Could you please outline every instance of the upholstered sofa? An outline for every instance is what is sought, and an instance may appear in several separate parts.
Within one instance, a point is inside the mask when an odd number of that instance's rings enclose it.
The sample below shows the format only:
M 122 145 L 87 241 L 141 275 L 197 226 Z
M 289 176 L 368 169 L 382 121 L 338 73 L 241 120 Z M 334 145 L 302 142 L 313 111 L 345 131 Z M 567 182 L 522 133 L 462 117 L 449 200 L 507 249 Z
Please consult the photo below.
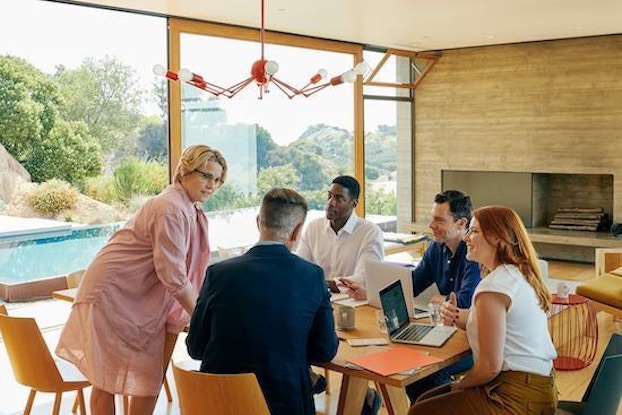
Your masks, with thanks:
M 613 315 L 618 318 L 622 318 L 622 249 L 596 249 L 596 259 L 595 263 L 597 276 L 596 278 L 585 283 L 578 285 L 576 289 L 577 294 L 581 295 L 590 299 L 599 311 L 604 311 Z

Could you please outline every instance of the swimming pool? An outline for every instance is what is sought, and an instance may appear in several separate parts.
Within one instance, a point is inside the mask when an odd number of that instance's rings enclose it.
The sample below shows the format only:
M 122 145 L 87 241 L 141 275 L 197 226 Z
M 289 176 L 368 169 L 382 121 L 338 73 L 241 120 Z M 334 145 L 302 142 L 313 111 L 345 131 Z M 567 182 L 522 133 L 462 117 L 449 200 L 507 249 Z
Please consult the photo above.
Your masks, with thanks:
M 106 225 L 85 227 L 72 230 L 65 235 L 25 240 L 21 238 L 0 238 L 0 283 L 9 284 L 16 284 L 41 279 L 52 276 L 65 275 L 73 271 L 85 268 L 91 261 L 113 232 L 120 227 L 123 223 L 115 223 Z

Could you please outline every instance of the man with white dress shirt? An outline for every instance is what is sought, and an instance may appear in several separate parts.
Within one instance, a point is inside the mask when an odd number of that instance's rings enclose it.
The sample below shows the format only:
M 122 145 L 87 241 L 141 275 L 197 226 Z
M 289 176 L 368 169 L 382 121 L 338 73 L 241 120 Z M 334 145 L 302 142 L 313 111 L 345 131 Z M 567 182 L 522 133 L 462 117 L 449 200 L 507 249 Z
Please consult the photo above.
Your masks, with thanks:
M 357 216 L 354 210 L 357 205 L 360 192 L 360 186 L 357 180 L 350 176 L 339 176 L 333 180 L 328 192 L 325 213 L 326 218 L 319 218 L 310 222 L 304 231 L 296 253 L 300 256 L 318 265 L 323 268 L 326 279 L 347 277 L 364 285 L 365 281 L 364 275 L 365 263 L 370 260 L 381 261 L 384 255 L 382 230 L 375 224 Z
M 320 266 L 324 271 L 325 279 L 344 278 L 349 281 L 365 286 L 365 262 L 370 261 L 381 261 L 384 255 L 383 236 L 381 229 L 375 224 L 357 216 L 354 210 L 357 205 L 360 192 L 360 185 L 354 177 L 348 176 L 339 176 L 333 180 L 328 192 L 324 218 L 318 218 L 309 223 L 305 229 L 296 252 L 301 257 Z M 362 415 L 377 414 L 381 402 L 379 393 L 369 388 Z M 319 393 L 325 390 L 326 384 L 324 377 L 311 372 L 314 393 Z

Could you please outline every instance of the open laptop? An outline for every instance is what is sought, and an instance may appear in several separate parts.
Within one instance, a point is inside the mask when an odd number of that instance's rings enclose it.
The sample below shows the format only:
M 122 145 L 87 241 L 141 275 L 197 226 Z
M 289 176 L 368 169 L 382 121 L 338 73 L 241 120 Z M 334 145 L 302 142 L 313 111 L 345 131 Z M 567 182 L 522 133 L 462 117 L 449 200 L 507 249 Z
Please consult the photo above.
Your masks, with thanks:
M 429 324 L 410 322 L 408 314 L 401 281 L 397 280 L 380 291 L 380 299 L 384 315 L 387 317 L 387 325 L 390 341 L 398 343 L 404 343 L 428 346 L 440 347 L 457 331 L 456 327 L 450 326 L 436 326 Z
M 413 267 L 389 262 L 375 261 L 367 261 L 365 265 L 366 285 L 367 297 L 370 305 L 377 308 L 381 308 L 379 293 L 382 288 L 399 279 L 402 283 L 405 295 L 405 299 L 408 312 L 409 318 L 421 318 L 426 317 L 430 314 L 427 305 L 433 296 L 439 294 L 437 285 L 433 284 L 413 299 L 412 275 Z

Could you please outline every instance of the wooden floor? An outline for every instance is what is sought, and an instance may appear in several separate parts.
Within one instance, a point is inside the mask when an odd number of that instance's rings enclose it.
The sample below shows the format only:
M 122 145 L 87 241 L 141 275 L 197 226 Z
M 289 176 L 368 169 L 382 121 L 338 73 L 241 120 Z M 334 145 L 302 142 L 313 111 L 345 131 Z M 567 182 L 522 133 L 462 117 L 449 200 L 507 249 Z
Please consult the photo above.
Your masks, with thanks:
M 561 400 L 580 400 L 604 349 L 612 333 L 622 333 L 622 321 L 615 321 L 610 315 L 598 313 L 599 331 L 599 344 L 594 364 L 582 370 L 561 372 L 557 371 L 557 383 Z M 69 308 L 57 300 L 46 300 L 47 301 L 16 306 L 9 303 L 9 310 L 20 315 L 35 315 L 40 326 L 45 327 L 44 334 L 49 344 L 53 347 L 62 327 L 52 316 L 59 315 L 58 319 L 66 318 Z M 0 407 L 0 415 L 14 415 L 21 414 L 26 401 L 28 391 L 14 381 L 6 356 L 5 348 L 0 346 Z M 550 278 L 583 281 L 594 277 L 594 265 L 565 262 L 550 262 L 549 274 Z M 317 413 L 324 415 L 336 414 L 341 379 L 339 374 L 330 372 L 330 393 L 317 395 L 315 399 Z M 175 391 L 173 403 L 167 403 L 163 392 L 159 398 L 155 414 L 162 415 L 179 415 Z M 32 415 L 51 414 L 53 396 L 49 394 L 41 394 L 36 400 Z M 185 349 L 183 336 L 179 338 L 173 358 L 178 361 L 188 359 Z M 70 414 L 73 395 L 67 394 L 61 410 L 61 414 Z M 169 369 L 168 378 L 174 391 L 172 374 Z M 386 409 L 382 407 L 380 414 L 387 414 Z M 622 415 L 622 405 L 618 411 L 618 415 Z

